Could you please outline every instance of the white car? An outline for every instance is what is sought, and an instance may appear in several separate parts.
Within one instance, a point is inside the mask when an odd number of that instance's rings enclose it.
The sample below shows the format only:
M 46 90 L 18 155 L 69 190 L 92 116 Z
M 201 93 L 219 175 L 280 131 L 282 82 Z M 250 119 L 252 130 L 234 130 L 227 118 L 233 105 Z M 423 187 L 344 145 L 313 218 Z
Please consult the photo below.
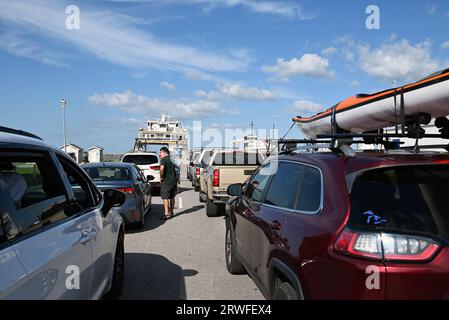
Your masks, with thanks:
M 105 296 L 117 298 L 122 291 L 124 276 L 124 227 L 123 218 L 112 208 L 123 205 L 126 198 L 125 193 L 111 189 L 106 189 L 102 192 L 97 188 L 86 172 L 77 165 L 70 156 L 60 150 L 51 147 L 39 138 L 29 133 L 8 128 L 0 127 L 0 300 L 11 299 L 66 299 L 99 299 Z
M 155 178 L 150 182 L 152 191 L 160 192 L 160 163 L 159 154 L 152 152 L 136 152 L 134 153 L 128 153 L 123 156 L 121 162 L 132 163 L 136 164 L 143 173 L 144 177 L 152 176 Z

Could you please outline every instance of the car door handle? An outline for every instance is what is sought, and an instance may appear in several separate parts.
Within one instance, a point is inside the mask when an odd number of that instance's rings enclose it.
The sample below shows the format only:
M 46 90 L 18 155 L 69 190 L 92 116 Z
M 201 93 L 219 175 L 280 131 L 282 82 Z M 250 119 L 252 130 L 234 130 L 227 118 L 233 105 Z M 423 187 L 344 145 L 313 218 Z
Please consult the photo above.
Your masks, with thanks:
M 88 229 L 83 229 L 81 232 L 81 236 L 80 243 L 84 245 L 91 241 L 95 238 L 95 233 Z
M 270 228 L 275 231 L 278 231 L 282 229 L 282 225 L 279 221 L 275 220 L 274 220 L 269 223 Z

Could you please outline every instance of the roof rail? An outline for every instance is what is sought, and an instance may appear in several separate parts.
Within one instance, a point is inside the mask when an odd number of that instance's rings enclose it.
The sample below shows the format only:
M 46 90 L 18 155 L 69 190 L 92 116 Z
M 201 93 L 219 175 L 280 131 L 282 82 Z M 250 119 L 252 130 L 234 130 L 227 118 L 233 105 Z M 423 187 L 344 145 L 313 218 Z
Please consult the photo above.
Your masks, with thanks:
M 14 134 L 28 137 L 36 139 L 43 141 L 44 140 L 40 137 L 34 134 L 21 130 L 11 128 L 0 126 L 0 132 L 2 132 Z

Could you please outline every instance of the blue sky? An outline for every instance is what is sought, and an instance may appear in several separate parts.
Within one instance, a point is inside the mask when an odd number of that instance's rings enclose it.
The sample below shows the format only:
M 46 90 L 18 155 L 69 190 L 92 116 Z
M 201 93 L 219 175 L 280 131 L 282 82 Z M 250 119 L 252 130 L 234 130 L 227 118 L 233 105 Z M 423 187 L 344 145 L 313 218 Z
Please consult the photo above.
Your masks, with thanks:
M 395 80 L 399 84 L 417 80 L 437 70 L 449 67 L 449 3 L 445 1 L 305 1 L 205 0 L 126 0 L 60 1 L 40 0 L 18 1 L 0 0 L 0 107 L 2 111 L 0 125 L 29 130 L 55 145 L 62 145 L 62 112 L 58 101 L 63 97 L 67 99 L 68 141 L 86 147 L 101 145 L 109 152 L 124 152 L 131 148 L 138 128 L 144 126 L 145 120 L 157 117 L 163 111 L 179 118 L 189 127 L 194 120 L 201 120 L 203 128 L 247 128 L 253 120 L 257 129 L 270 129 L 274 123 L 281 135 L 289 129 L 292 116 L 314 114 L 351 95 L 385 89 Z M 380 30 L 369 30 L 365 27 L 366 7 L 375 4 L 380 10 Z M 74 4 L 80 9 L 80 29 L 70 30 L 66 28 L 66 8 Z M 300 137 L 299 131 L 294 129 L 288 137 Z

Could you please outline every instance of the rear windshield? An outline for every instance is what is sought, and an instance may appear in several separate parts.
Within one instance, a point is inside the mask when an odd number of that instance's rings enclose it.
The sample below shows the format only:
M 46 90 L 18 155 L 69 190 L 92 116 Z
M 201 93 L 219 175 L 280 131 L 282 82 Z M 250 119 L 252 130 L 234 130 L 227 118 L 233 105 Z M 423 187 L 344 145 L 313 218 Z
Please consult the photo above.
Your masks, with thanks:
M 200 155 L 200 153 L 194 153 L 192 156 L 192 157 L 191 161 L 194 162 L 195 162 L 199 159 Z
M 137 165 L 146 165 L 151 164 L 158 163 L 158 157 L 155 155 L 127 155 L 123 158 L 122 162 L 131 163 L 133 163 Z
M 210 151 L 206 151 L 203 156 L 202 158 L 202 162 L 206 164 L 209 164 L 210 158 Z
M 263 163 L 263 158 L 260 154 L 256 153 L 238 152 L 218 152 L 215 156 L 213 160 L 213 165 L 221 165 L 219 166 L 227 165 L 232 166 L 232 165 L 236 166 L 241 165 L 256 165 L 258 166 Z
M 87 167 L 89 168 L 84 168 L 90 177 L 95 181 L 113 181 L 126 180 L 130 180 L 130 173 L 127 168 L 119 167 Z
M 411 233 L 415 232 L 436 235 L 449 241 L 449 211 L 446 199 L 449 195 L 449 165 L 431 165 L 427 166 L 406 166 L 373 170 L 365 173 L 356 179 L 351 192 L 351 210 L 350 225 L 367 228 L 376 228 Z

